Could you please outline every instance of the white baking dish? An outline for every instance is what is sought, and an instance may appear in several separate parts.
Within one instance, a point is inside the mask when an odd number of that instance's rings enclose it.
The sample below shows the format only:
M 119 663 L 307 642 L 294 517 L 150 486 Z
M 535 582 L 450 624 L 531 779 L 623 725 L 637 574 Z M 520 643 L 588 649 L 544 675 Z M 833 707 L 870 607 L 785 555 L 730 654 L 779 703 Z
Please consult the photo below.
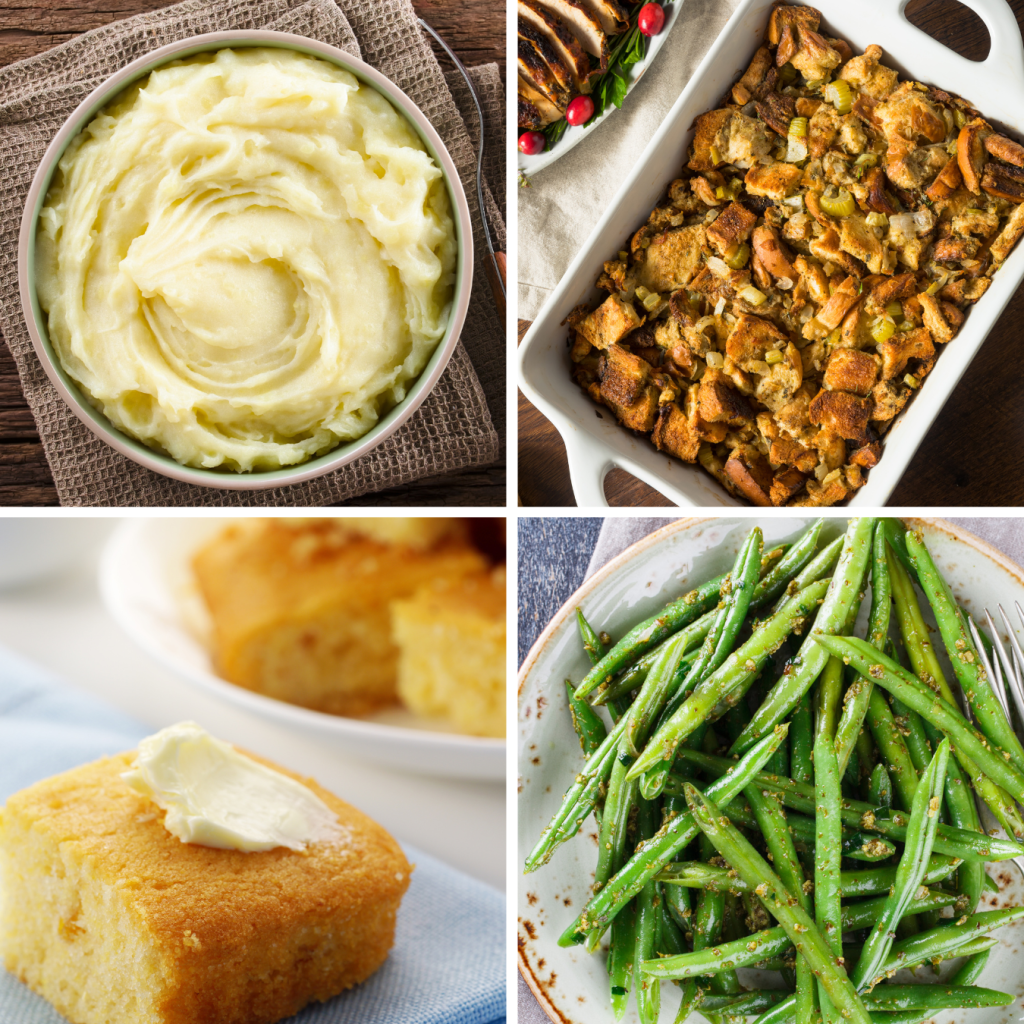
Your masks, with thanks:
M 694 117 L 715 107 L 747 65 L 763 36 L 772 4 L 766 0 L 742 0 L 583 247 L 544 306 L 519 349 L 519 383 L 526 396 L 555 425 L 565 442 L 573 488 L 579 506 L 607 506 L 603 483 L 609 470 L 618 466 L 650 485 L 678 506 L 740 506 L 705 470 L 658 452 L 649 441 L 619 426 L 609 410 L 597 407 L 571 380 L 563 320 L 575 305 L 598 298 L 594 285 L 603 264 L 643 222 L 685 163 Z M 903 12 L 910 0 L 816 0 L 828 31 L 847 40 L 857 53 L 873 42 L 883 46 L 885 62 L 907 76 L 963 96 L 993 122 L 1024 135 L 1024 50 L 1015 16 L 1003 0 L 964 0 L 987 25 L 992 47 L 985 62 L 967 61 L 906 21 Z M 1024 276 L 1024 247 L 1021 243 L 1012 253 L 981 300 L 970 310 L 961 332 L 941 353 L 934 371 L 888 432 L 882 458 L 849 506 L 880 506 L 886 502 L 924 436 Z

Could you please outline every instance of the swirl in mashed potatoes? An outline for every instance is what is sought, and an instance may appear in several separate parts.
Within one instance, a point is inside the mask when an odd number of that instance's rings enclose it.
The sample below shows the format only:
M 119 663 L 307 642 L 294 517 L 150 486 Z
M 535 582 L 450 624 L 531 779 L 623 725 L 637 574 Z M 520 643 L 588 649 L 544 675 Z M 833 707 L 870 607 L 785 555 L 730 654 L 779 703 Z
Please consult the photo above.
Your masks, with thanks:
M 60 363 L 98 409 L 118 428 L 187 465 L 245 472 L 294 465 L 365 433 L 405 396 L 446 331 L 453 292 L 456 245 L 447 191 L 440 170 L 406 119 L 382 95 L 331 63 L 283 49 L 222 50 L 169 65 L 120 95 L 74 139 L 61 160 L 41 214 L 37 236 L 37 288 Z

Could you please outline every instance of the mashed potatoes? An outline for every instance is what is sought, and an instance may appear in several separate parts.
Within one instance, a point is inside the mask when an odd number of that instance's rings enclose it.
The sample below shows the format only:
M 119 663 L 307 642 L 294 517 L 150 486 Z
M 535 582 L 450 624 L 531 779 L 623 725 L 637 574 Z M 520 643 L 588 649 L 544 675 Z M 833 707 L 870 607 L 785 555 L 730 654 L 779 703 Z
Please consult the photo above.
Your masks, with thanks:
M 39 220 L 36 279 L 52 342 L 64 368 L 115 426 L 187 465 L 246 471 L 293 465 L 364 434 L 404 396 L 446 331 L 453 289 L 456 246 L 447 195 L 440 170 L 408 123 L 380 94 L 328 62 L 279 49 L 224 50 L 167 66 L 122 94 L 73 141 L 62 158 Z

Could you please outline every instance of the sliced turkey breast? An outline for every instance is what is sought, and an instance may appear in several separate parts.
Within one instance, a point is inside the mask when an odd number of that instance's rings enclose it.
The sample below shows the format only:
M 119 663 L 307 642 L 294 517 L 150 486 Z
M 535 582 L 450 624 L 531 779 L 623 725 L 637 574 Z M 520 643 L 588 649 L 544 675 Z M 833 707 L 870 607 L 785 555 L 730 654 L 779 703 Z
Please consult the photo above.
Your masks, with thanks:
M 580 0 L 537 0 L 538 3 L 550 13 L 560 19 L 576 38 L 584 51 L 598 59 L 600 70 L 603 71 L 607 68 L 609 52 L 607 36 L 600 22 Z
M 526 41 L 535 51 L 549 68 L 552 75 L 570 99 L 576 93 L 575 80 L 571 70 L 564 62 L 546 37 L 528 25 L 519 23 L 518 28 L 518 36 L 520 41 Z
M 534 45 L 528 40 L 519 35 L 517 56 L 519 76 L 529 82 L 554 104 L 562 109 L 567 106 L 569 98 L 568 90 L 561 85 Z
M 615 0 L 582 0 L 582 2 L 598 20 L 606 34 L 611 35 L 620 34 L 628 28 L 628 15 L 622 6 Z
M 535 0 L 518 0 L 518 23 L 521 27 L 526 26 L 546 38 L 549 44 L 572 73 L 574 91 L 581 93 L 589 93 L 591 89 L 590 77 L 592 70 L 590 59 L 581 46 L 578 40 L 563 22 L 548 11 Z
M 564 115 L 564 110 L 554 104 L 527 80 L 520 77 L 518 81 L 518 93 L 520 100 L 524 100 L 535 109 L 539 123 L 529 127 L 540 128 L 561 119 Z

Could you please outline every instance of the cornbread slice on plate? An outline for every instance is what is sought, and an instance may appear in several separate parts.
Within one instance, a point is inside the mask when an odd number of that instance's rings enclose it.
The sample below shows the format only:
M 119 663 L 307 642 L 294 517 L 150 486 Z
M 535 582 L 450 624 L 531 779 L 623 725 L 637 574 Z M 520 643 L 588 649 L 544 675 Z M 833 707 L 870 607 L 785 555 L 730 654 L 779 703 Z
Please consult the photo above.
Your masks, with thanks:
M 337 520 L 308 522 L 304 529 L 273 519 L 228 528 L 198 553 L 193 562 L 197 581 L 213 620 L 214 654 L 218 672 L 229 681 L 270 697 L 333 714 L 356 716 L 372 712 L 396 702 L 397 651 L 390 637 L 389 603 L 409 596 L 426 584 L 483 571 L 487 559 L 470 545 L 461 524 L 450 525 L 438 534 L 421 520 L 407 520 L 406 543 L 384 543 L 336 526 Z
M 398 844 L 378 825 L 313 782 L 252 755 L 255 760 L 309 787 L 339 818 L 340 838 L 294 851 L 283 847 L 255 853 L 185 844 L 164 829 L 164 812 L 151 800 L 133 791 L 121 777 L 136 755 L 132 752 L 91 763 L 38 783 L 10 797 L 0 816 L 0 947 L 6 968 L 77 1024 L 274 1024 L 315 1000 L 325 1000 L 365 980 L 383 963 L 393 942 L 397 910 L 412 871 Z
M 505 737 L 506 578 L 504 566 L 491 571 L 423 586 L 411 599 L 395 601 L 392 607 L 394 638 L 400 649 L 398 687 L 400 698 L 413 711 L 423 716 L 448 718 L 460 732 L 483 736 Z

